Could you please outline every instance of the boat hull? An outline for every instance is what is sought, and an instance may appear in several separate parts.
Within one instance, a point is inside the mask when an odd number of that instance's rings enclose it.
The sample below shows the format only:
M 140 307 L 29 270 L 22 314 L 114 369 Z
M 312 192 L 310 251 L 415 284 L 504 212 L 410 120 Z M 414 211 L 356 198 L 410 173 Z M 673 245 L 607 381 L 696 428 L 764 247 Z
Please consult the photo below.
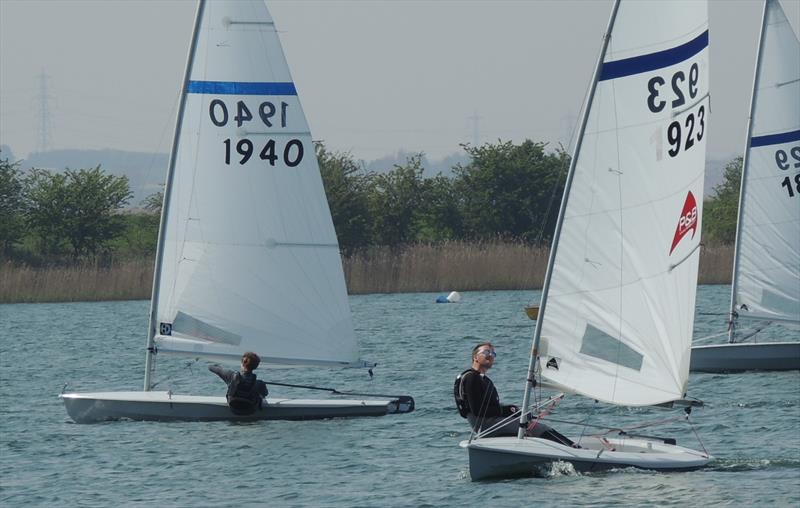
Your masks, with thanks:
M 471 442 L 463 441 L 460 446 L 467 448 L 469 456 L 470 476 L 473 481 L 495 478 L 502 478 L 537 475 L 537 468 L 557 462 L 569 462 L 578 472 L 593 472 L 632 467 L 641 469 L 670 472 L 695 470 L 706 466 L 714 457 L 690 449 L 657 441 L 638 438 L 617 439 L 609 438 L 605 446 L 598 440 L 591 438 L 580 441 L 581 449 L 573 448 L 540 438 L 499 437 L 479 439 Z
M 65 393 L 60 395 L 70 418 L 77 423 L 88 423 L 124 419 L 148 421 L 243 421 L 266 420 L 304 420 L 349 417 L 382 416 L 388 414 L 409 412 L 413 410 L 413 399 L 405 398 L 390 400 L 348 399 L 268 399 L 262 408 L 254 414 L 245 416 L 235 415 L 229 409 L 225 397 L 178 395 L 167 392 L 130 392 Z
M 701 372 L 732 372 L 750 370 L 791 370 L 800 369 L 800 342 L 774 342 L 770 343 L 740 343 L 698 346 L 692 347 L 691 356 L 690 371 Z

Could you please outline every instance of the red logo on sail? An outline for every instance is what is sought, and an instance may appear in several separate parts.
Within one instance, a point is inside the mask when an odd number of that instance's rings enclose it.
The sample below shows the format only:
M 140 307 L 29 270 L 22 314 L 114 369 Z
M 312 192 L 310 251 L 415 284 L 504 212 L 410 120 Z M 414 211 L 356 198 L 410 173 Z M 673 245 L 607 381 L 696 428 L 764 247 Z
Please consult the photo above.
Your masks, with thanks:
M 698 218 L 698 211 L 696 201 L 692 193 L 690 191 L 686 198 L 673 239 L 670 251 L 670 256 L 677 245 L 686 234 L 692 230 L 692 234 L 691 238 L 693 238 L 697 228 Z

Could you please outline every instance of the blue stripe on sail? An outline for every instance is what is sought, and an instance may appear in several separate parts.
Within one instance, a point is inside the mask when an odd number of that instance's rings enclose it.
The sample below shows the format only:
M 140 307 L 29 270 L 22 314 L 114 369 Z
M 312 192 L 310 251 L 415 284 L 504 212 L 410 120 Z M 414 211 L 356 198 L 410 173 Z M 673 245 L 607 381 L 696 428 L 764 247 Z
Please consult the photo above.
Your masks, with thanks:
M 604 63 L 599 79 L 600 81 L 633 75 L 666 67 L 679 63 L 695 55 L 708 46 L 708 29 L 696 38 L 686 43 L 676 47 L 654 53 L 642 55 L 630 58 Z
M 800 130 L 793 131 L 775 134 L 753 137 L 751 139 L 751 147 L 758 147 L 786 143 L 800 140 Z
M 225 95 L 297 95 L 295 87 L 292 82 L 235 82 L 213 81 L 189 81 L 187 88 L 187 93 Z

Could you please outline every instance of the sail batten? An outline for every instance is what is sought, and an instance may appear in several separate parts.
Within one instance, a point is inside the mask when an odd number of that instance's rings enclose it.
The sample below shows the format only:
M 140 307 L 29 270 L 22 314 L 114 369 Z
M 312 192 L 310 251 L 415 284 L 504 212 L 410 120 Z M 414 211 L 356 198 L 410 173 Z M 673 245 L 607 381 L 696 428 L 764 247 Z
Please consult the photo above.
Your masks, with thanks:
M 551 259 L 549 288 L 543 294 L 537 333 L 545 347 L 540 350 L 543 382 L 563 387 L 568 391 L 614 404 L 636 406 L 658 404 L 682 398 L 686 391 L 694 310 L 700 236 L 706 141 L 709 119 L 707 2 L 673 2 L 657 20 L 648 13 L 647 3 L 626 2 L 619 5 L 596 85 L 586 112 L 585 126 L 574 163 L 555 256 Z

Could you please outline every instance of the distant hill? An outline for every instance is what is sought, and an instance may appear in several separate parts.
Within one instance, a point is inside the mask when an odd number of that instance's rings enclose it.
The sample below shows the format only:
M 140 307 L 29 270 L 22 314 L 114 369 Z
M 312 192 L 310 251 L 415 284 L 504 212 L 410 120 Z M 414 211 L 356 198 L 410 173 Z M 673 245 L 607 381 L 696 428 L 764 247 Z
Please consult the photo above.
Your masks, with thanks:
M 422 157 L 423 177 L 430 177 L 435 176 L 440 173 L 445 176 L 452 176 L 452 169 L 457 163 L 465 164 L 469 162 L 469 157 L 464 153 L 455 153 L 438 160 L 430 160 L 425 156 Z M 363 161 L 365 168 L 369 171 L 377 173 L 385 173 L 389 171 L 396 165 L 404 165 L 411 156 L 416 155 L 417 152 L 412 152 L 401 150 L 393 154 L 367 162 Z
M 4 159 L 3 160 L 7 159 L 10 161 L 15 161 L 16 159 L 13 153 L 8 145 L 0 145 L 0 159 Z
M 162 190 L 168 165 L 168 155 L 163 153 L 130 152 L 115 150 L 82 150 L 64 149 L 30 154 L 28 158 L 21 161 L 21 168 L 28 169 L 33 167 L 57 171 L 62 171 L 66 169 L 89 169 L 100 165 L 105 172 L 117 176 L 128 176 L 131 190 L 134 194 L 128 206 L 136 209 L 146 197 Z

